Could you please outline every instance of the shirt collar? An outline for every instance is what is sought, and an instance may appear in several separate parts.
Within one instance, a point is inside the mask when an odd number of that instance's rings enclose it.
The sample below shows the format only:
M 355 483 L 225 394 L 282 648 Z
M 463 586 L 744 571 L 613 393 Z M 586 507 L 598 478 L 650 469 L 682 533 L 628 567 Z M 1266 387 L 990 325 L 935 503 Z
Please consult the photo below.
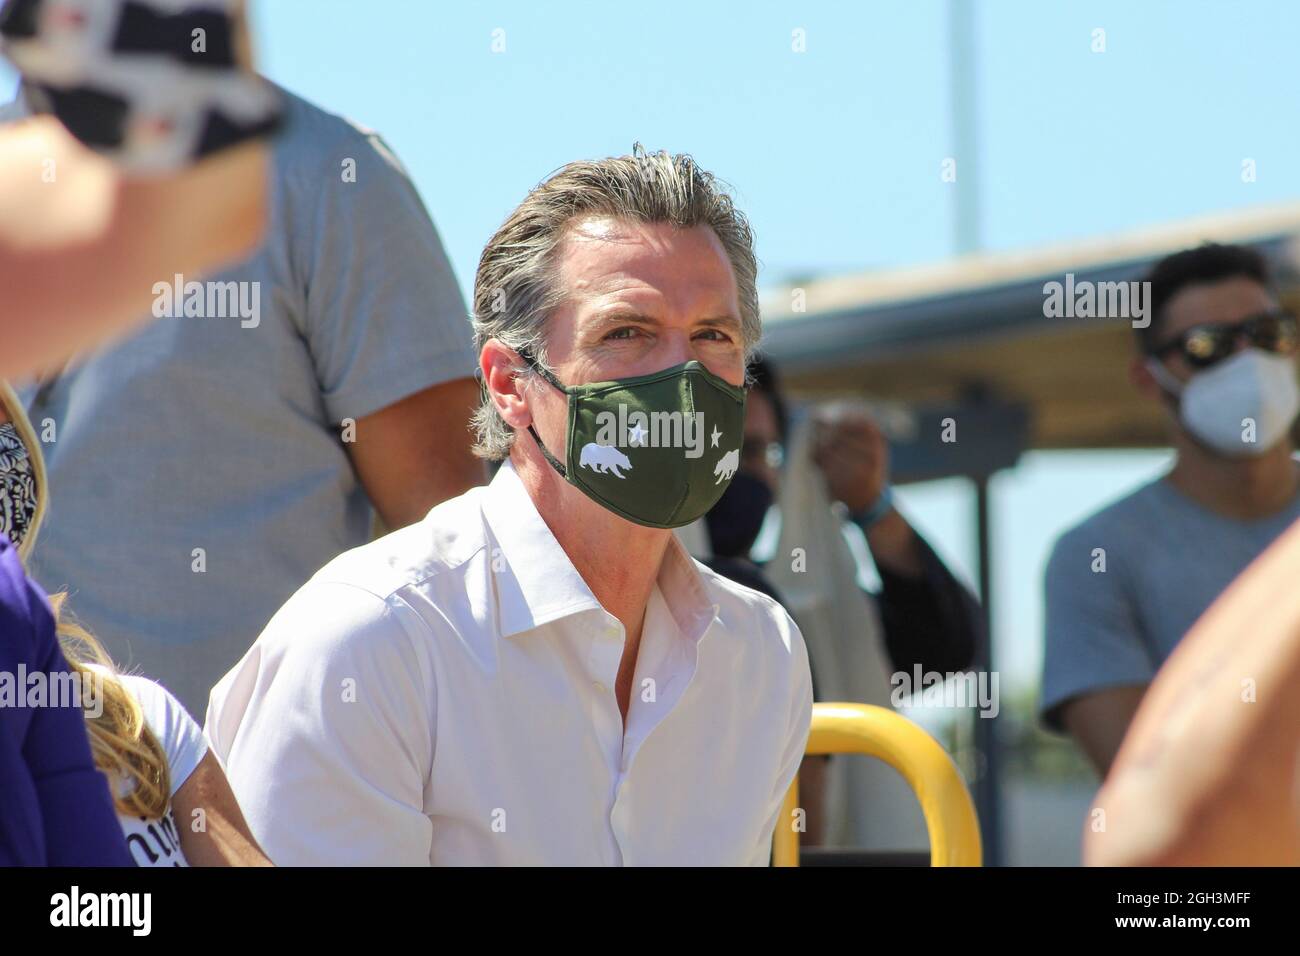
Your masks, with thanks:
M 481 507 L 494 545 L 490 558 L 501 635 L 514 636 L 567 616 L 602 607 L 541 516 L 512 463 L 508 458 L 488 485 Z M 658 587 L 682 637 L 697 642 L 717 617 L 719 605 L 712 600 L 698 566 L 675 535 L 671 535 L 657 578 Z

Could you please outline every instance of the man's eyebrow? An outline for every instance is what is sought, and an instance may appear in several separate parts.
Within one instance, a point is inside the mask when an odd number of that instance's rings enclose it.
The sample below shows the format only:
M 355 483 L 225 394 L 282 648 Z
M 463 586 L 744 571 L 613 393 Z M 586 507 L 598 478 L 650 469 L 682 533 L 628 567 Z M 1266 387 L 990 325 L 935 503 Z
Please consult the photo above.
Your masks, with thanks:
M 700 320 L 698 324 L 710 326 L 719 326 L 738 329 L 742 326 L 741 320 L 737 316 L 730 314 L 726 314 L 720 316 L 710 317 Z
M 610 311 L 593 316 L 591 320 L 593 325 L 600 326 L 622 323 L 629 323 L 643 325 L 659 325 L 660 319 L 645 315 L 634 310 L 612 309 Z M 694 323 L 699 326 L 718 327 L 739 330 L 742 326 L 741 320 L 736 315 L 725 314 L 701 319 Z
M 657 324 L 659 320 L 629 309 L 616 308 L 604 313 L 600 313 L 593 317 L 593 322 L 601 324 L 608 324 L 622 322 L 629 322 L 646 325 Z

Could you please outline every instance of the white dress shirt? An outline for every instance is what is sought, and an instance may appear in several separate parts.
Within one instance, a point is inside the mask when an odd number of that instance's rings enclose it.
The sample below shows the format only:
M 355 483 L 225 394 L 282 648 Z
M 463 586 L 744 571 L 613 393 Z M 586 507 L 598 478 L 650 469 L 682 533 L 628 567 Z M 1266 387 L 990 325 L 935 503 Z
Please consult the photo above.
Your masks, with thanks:
M 777 602 L 704 568 L 672 536 L 648 603 L 625 730 L 614 689 L 624 643 L 622 623 L 600 605 L 541 517 L 508 460 L 490 483 L 436 506 L 422 522 L 337 557 L 286 602 L 242 660 L 213 688 L 205 728 L 253 833 L 272 861 L 285 865 L 766 865 L 780 805 L 804 753 L 811 717 L 812 689 L 806 648 L 797 627 Z

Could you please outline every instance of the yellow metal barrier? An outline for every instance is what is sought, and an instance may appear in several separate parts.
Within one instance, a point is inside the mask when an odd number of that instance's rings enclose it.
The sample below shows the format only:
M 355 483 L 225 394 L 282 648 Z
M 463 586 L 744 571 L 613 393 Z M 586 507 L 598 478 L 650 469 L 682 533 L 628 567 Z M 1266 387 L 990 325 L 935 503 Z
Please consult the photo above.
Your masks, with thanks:
M 913 722 L 886 708 L 856 703 L 815 703 L 806 754 L 857 753 L 881 759 L 897 770 L 917 794 L 929 834 L 932 866 L 981 866 L 982 852 L 978 822 L 970 795 L 953 761 L 938 742 Z M 797 776 L 787 794 L 773 840 L 773 866 L 798 866 L 799 832 L 792 826 L 793 814 L 798 805 L 798 780 Z

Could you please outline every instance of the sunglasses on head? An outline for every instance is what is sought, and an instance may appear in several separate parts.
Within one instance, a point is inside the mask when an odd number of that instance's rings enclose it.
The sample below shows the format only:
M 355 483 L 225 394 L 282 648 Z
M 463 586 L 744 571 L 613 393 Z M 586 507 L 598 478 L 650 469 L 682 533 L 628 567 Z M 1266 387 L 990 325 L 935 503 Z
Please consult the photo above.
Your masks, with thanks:
M 1284 355 L 1294 353 L 1300 340 L 1300 322 L 1294 314 L 1284 310 L 1276 310 L 1249 317 L 1234 323 L 1206 323 L 1190 327 L 1171 340 L 1152 350 L 1150 354 L 1162 358 L 1176 350 L 1192 368 L 1202 369 L 1213 365 L 1234 353 L 1238 339 L 1244 336 L 1251 346 L 1267 351 Z

